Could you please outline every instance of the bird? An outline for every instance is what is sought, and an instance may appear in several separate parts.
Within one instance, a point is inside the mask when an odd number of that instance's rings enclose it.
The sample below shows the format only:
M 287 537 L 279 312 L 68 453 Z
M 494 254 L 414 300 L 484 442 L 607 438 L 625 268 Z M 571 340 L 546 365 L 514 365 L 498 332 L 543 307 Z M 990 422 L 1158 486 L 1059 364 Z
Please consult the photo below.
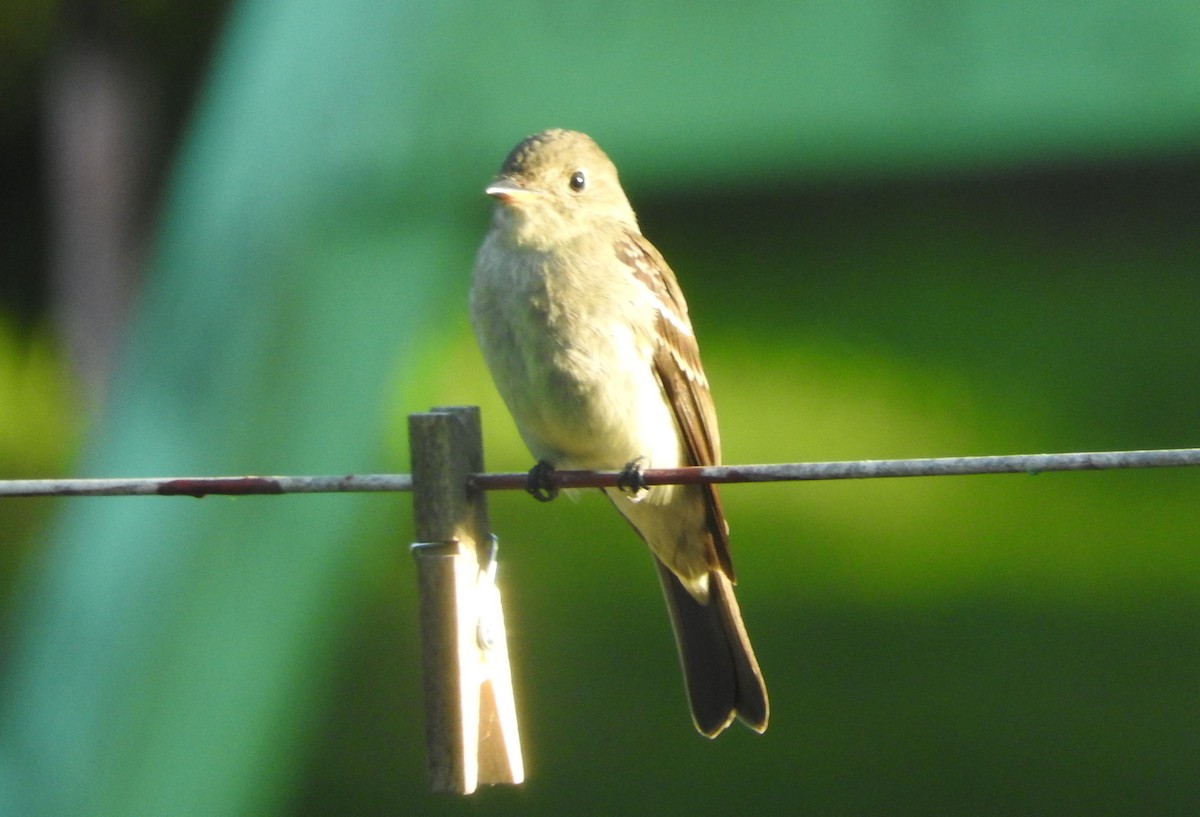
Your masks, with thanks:
M 494 200 L 491 223 L 471 270 L 470 313 L 474 334 L 498 391 L 537 464 L 529 472 L 529 491 L 542 500 L 554 498 L 549 475 L 554 469 L 622 470 L 619 487 L 602 489 L 651 550 L 672 623 L 694 726 L 704 737 L 715 738 L 736 718 L 758 733 L 766 730 L 770 709 L 764 681 L 735 597 L 728 524 L 715 485 L 644 485 L 642 468 L 720 464 L 721 454 L 716 412 L 683 293 L 663 255 L 643 236 L 612 161 L 589 135 L 574 130 L 550 129 L 526 137 L 513 148 L 484 192 Z

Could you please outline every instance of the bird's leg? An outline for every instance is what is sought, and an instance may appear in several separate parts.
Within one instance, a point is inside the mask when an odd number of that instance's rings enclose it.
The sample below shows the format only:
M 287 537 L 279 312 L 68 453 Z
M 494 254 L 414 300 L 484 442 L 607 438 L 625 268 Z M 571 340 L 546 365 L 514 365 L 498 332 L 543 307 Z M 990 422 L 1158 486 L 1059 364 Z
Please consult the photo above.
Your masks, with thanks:
M 623 493 L 637 495 L 649 490 L 643 474 L 643 468 L 646 458 L 642 456 L 631 461 L 624 466 L 617 479 L 617 486 Z
M 552 464 L 544 460 L 539 460 L 528 472 L 526 483 L 526 491 L 537 500 L 543 502 L 548 502 L 556 498 L 560 489 L 552 483 L 551 476 L 555 469 Z

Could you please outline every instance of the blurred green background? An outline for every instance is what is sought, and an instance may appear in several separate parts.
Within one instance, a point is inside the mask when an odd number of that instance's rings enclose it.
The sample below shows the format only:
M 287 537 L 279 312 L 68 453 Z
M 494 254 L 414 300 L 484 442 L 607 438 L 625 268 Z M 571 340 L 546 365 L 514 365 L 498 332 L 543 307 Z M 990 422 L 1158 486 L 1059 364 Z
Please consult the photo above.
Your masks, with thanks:
M 730 463 L 1193 446 L 1200 417 L 1200 6 L 1179 2 L 835 2 L 671 5 L 622 2 L 459 4 L 255 0 L 186 4 L 40 1 L 0 11 L 3 271 L 0 281 L 0 477 L 408 471 L 405 415 L 439 404 L 481 404 L 490 467 L 522 471 L 530 464 L 475 352 L 464 315 L 470 265 L 489 213 L 481 189 L 517 139 L 551 125 L 588 130 L 617 162 L 646 234 L 665 252 L 688 295 L 720 413 Z M 736 727 L 711 744 L 693 734 L 659 592 L 643 549 L 598 494 L 541 506 L 518 494 L 492 495 L 529 779 L 520 789 L 483 791 L 468 801 L 426 793 L 408 496 L 0 501 L 0 584 L 5 596 L 0 689 L 0 813 L 19 815 L 600 814 L 1195 814 L 1200 807 L 1200 559 L 1196 472 L 1177 470 L 728 487 L 741 604 L 773 697 L 772 728 L 761 738 Z

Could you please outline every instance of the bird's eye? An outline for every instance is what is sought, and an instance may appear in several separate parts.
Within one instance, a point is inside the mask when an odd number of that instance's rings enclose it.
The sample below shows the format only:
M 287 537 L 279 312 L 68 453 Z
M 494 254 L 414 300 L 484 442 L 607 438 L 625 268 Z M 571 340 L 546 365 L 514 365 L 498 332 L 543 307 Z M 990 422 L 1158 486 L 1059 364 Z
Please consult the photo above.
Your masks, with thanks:
M 587 184 L 587 178 L 584 170 L 580 169 L 573 172 L 569 180 L 569 185 L 572 191 L 576 192 L 580 192 L 584 190 Z

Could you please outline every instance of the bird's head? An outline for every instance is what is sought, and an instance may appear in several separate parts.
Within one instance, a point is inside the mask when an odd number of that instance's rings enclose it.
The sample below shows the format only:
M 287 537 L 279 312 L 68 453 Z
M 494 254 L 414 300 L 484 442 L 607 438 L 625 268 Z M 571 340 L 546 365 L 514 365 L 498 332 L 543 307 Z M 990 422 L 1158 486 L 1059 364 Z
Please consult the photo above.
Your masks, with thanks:
M 598 222 L 613 220 L 637 232 L 636 218 L 620 183 L 615 165 L 588 135 L 575 131 L 552 129 L 527 137 L 510 152 L 494 181 L 484 191 L 498 202 L 494 216 L 495 226 L 513 231 L 516 238 L 535 241 L 537 231 L 558 230 L 568 236 L 594 229 Z

